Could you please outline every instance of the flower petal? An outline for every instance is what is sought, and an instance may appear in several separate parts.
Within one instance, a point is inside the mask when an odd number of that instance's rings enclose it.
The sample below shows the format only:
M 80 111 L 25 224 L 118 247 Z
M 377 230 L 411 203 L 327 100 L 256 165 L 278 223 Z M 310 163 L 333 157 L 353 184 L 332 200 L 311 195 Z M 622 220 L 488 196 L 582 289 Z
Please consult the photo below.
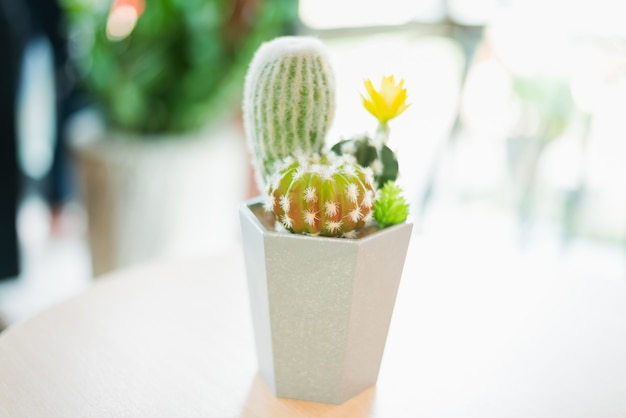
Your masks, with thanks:
M 369 97 L 362 95 L 363 101 L 363 105 L 367 111 L 377 118 L 381 124 L 385 124 L 389 120 L 394 118 L 403 112 L 408 108 L 408 104 L 406 103 L 407 95 L 404 85 L 404 80 L 401 78 L 396 86 L 395 82 L 394 75 L 382 76 L 380 88 L 378 91 L 369 79 L 365 80 L 365 86 Z

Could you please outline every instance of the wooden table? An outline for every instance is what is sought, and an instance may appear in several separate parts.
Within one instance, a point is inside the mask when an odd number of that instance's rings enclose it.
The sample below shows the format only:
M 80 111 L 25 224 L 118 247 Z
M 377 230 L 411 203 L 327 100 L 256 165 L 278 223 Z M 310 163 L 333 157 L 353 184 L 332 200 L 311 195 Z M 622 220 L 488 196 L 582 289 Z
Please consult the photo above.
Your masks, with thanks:
M 0 417 L 352 417 L 626 417 L 626 286 L 623 282 L 542 275 L 524 264 L 524 259 L 494 260 L 492 254 L 458 253 L 453 262 L 442 252 L 417 239 L 412 243 L 395 310 L 378 384 L 342 405 L 335 406 L 274 398 L 257 372 L 242 256 L 158 263 L 115 273 L 97 282 L 90 290 L 0 334 Z

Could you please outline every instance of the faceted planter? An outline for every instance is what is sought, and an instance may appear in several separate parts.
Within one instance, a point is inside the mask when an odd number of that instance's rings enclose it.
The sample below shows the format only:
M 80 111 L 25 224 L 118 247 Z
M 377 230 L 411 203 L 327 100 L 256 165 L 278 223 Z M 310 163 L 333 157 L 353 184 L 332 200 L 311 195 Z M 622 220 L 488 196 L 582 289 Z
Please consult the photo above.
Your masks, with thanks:
M 276 396 L 280 397 L 334 404 L 342 403 L 376 383 L 391 317 L 412 228 L 411 224 L 407 223 L 372 232 L 356 239 L 314 237 L 273 231 L 273 216 L 264 213 L 259 201 L 252 201 L 240 207 L 240 216 L 252 313 L 260 372 Z

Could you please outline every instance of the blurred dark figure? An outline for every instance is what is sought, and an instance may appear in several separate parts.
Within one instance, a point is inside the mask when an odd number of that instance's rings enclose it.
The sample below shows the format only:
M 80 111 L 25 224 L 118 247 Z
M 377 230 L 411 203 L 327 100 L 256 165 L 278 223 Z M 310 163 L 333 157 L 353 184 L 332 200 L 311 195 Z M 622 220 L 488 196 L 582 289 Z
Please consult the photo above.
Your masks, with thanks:
M 71 79 L 72 69 L 68 55 L 64 16 L 63 12 L 57 0 L 26 0 L 25 5 L 28 9 L 28 17 L 31 23 L 27 40 L 33 40 L 43 36 L 49 41 L 53 58 L 56 103 L 55 107 L 56 131 L 54 135 L 54 154 L 49 174 L 44 180 L 40 188 L 51 209 L 53 221 L 58 217 L 61 208 L 71 194 L 72 190 L 71 176 L 69 170 L 66 142 L 63 135 L 66 123 L 71 114 L 81 106 L 80 95 Z
M 42 191 L 52 210 L 53 218 L 70 193 L 70 185 L 65 144 L 61 134 L 65 123 L 72 110 L 73 90 L 67 76 L 67 44 L 63 30 L 63 17 L 62 12 L 56 0 L 0 0 L 0 52 L 3 56 L 0 68 L 0 245 L 0 279 L 19 275 L 19 251 L 16 226 L 17 207 L 21 194 L 22 175 L 17 162 L 16 100 L 24 51 L 30 41 L 43 36 L 50 42 L 54 61 L 56 102 L 56 126 L 53 163 L 49 173 L 44 180 Z
M 3 56 L 3 62 L 0 66 L 0 278 L 12 277 L 19 274 L 19 263 L 18 244 L 16 224 L 17 205 L 19 194 L 19 173 L 17 161 L 16 98 L 21 58 L 28 26 L 25 17 L 23 5 L 19 0 L 0 0 L 0 50 Z

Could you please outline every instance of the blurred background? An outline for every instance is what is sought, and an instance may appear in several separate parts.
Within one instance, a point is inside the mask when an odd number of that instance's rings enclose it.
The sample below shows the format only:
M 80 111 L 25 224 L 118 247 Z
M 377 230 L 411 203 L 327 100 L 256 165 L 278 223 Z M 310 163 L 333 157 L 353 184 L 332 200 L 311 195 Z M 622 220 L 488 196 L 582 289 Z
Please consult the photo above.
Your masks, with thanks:
M 391 124 L 391 146 L 399 155 L 401 178 L 415 223 L 413 243 L 426 251 L 435 248 L 441 261 L 491 254 L 495 265 L 533 265 L 532 273 L 580 276 L 601 280 L 626 280 L 626 103 L 626 26 L 619 20 L 625 10 L 620 0 L 429 0 L 343 1 L 315 0 L 2 0 L 2 37 L 10 64 L 3 79 L 0 166 L 2 177 L 0 220 L 0 326 L 24 319 L 88 287 L 93 278 L 119 268 L 163 257 L 194 257 L 234 252 L 240 247 L 237 206 L 254 194 L 240 114 L 241 87 L 247 64 L 259 43 L 284 33 L 320 36 L 329 46 L 337 79 L 337 116 L 328 141 L 333 144 L 343 136 L 374 131 L 376 122 L 360 105 L 364 79 L 392 74 L 405 79 L 411 107 Z

